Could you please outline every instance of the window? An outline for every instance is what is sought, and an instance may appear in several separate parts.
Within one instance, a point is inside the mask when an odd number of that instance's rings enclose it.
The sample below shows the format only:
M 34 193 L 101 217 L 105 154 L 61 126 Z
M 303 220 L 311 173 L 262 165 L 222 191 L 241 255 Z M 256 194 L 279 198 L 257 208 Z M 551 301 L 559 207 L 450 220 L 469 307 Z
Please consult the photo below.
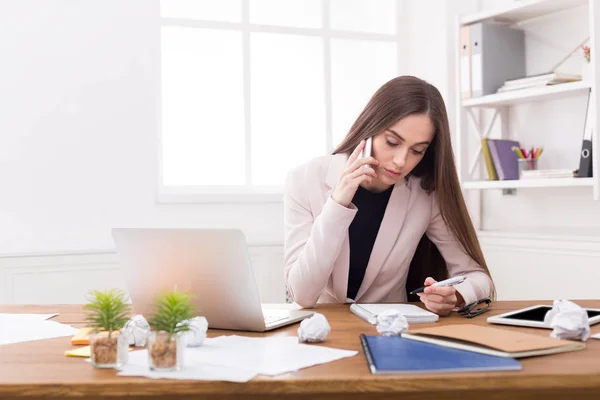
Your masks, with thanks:
M 161 0 L 161 69 L 160 102 L 159 199 L 166 202 L 242 201 L 281 200 L 282 185 L 289 169 L 313 157 L 329 153 L 343 138 L 368 99 L 379 86 L 399 73 L 399 52 L 402 36 L 398 29 L 399 0 Z

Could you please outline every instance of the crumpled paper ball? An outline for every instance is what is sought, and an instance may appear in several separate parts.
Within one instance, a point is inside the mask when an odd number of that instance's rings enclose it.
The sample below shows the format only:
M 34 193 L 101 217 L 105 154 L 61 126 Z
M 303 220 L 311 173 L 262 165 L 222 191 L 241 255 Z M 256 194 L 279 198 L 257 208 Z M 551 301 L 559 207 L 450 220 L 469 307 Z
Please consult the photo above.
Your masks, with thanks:
M 567 300 L 554 300 L 552 309 L 546 313 L 544 320 L 545 324 L 553 328 L 553 332 L 549 335 L 554 338 L 586 341 L 590 334 L 590 329 L 587 311 L 576 304 Z
M 301 342 L 311 342 L 315 343 L 324 341 L 331 330 L 330 326 L 325 316 L 319 313 L 315 313 L 312 317 L 305 319 L 302 321 L 298 330 L 298 336 Z
M 400 310 L 388 309 L 378 314 L 377 319 L 377 331 L 381 334 L 385 336 L 399 335 L 404 332 L 408 330 L 409 325 L 407 320 L 405 316 L 401 314 Z
M 208 320 L 204 317 L 196 317 L 181 322 L 176 325 L 180 326 L 185 323 L 188 323 L 191 329 L 182 333 L 184 342 L 186 346 L 191 347 L 198 347 L 202 345 L 206 337 L 208 326 Z
M 134 345 L 140 347 L 145 346 L 147 338 L 149 337 L 151 329 L 149 324 L 145 318 L 139 314 L 132 317 L 124 326 L 123 330 L 125 334 L 128 338 L 129 345 Z

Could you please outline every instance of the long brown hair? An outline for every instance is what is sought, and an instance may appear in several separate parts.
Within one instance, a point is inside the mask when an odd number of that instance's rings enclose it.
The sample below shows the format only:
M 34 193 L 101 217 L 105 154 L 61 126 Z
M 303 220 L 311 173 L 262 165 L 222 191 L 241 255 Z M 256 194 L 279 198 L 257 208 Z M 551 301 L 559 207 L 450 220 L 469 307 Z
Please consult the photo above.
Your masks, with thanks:
M 450 131 L 446 108 L 442 96 L 434 86 L 414 76 L 400 76 L 389 81 L 376 91 L 353 125 L 345 138 L 333 153 L 351 153 L 362 140 L 374 136 L 392 126 L 406 116 L 417 114 L 425 114 L 429 116 L 434 126 L 434 137 L 423 158 L 409 174 L 421 178 L 421 187 L 428 193 L 434 193 L 443 219 L 466 253 L 470 257 L 485 270 L 486 274 L 491 277 L 463 197 L 459 183 L 451 145 Z

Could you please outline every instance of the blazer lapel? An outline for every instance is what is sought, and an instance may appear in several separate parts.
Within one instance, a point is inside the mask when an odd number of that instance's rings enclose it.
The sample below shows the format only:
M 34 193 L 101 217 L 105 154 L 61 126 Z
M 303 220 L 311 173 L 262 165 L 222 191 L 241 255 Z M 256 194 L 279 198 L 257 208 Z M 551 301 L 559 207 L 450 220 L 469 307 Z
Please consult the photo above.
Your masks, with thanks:
M 371 254 L 363 280 L 356 297 L 357 301 L 367 291 L 374 281 L 377 275 L 386 261 L 399 236 L 407 213 L 410 196 L 410 187 L 404 180 L 396 184 L 393 190 L 384 214 Z

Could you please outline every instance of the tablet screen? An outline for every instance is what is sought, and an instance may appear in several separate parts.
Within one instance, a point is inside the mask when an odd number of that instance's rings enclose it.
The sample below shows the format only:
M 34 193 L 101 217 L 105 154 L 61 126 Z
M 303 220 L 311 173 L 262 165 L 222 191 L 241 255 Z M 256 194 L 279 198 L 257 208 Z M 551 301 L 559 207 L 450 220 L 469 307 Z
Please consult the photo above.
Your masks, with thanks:
M 532 321 L 543 322 L 545 316 L 548 311 L 553 308 L 550 306 L 541 306 L 529 310 L 509 315 L 503 317 L 507 319 Z M 600 311 L 586 310 L 589 318 L 595 317 L 600 315 Z

